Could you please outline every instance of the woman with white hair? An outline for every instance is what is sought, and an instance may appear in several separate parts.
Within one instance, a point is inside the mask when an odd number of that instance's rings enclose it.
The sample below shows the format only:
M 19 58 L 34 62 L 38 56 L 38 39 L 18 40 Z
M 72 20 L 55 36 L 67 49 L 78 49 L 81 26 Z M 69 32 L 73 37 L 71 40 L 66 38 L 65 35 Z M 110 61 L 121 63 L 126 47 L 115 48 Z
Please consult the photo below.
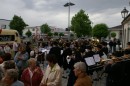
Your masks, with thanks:
M 86 70 L 86 64 L 83 62 L 78 62 L 74 64 L 74 71 L 75 75 L 77 78 L 76 82 L 75 82 L 74 86 L 92 86 L 92 82 L 89 76 L 87 75 Z
M 43 73 L 41 69 L 39 68 L 41 67 L 36 66 L 36 62 L 35 58 L 30 58 L 28 61 L 28 66 L 30 66 L 26 68 L 23 72 L 21 78 L 21 80 L 24 84 L 24 86 L 39 86 L 43 76 Z

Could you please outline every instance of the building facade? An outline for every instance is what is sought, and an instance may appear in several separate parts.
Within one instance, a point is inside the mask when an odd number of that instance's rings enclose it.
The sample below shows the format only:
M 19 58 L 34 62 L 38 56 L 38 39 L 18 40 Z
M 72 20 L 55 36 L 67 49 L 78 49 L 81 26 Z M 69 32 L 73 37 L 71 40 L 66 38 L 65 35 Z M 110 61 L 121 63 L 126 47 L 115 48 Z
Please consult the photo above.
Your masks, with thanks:
M 119 26 L 115 26 L 108 29 L 110 32 L 109 37 L 107 38 L 112 39 L 111 34 L 111 33 L 115 32 L 113 33 L 116 33 L 116 37 L 114 38 L 121 40 L 122 40 L 122 25 L 117 25 Z
M 1 19 L 0 20 L 0 29 L 10 29 L 9 25 L 11 20 Z
M 127 42 L 130 42 L 130 13 L 127 17 L 126 16 L 122 22 L 122 26 L 124 26 L 122 28 L 123 32 L 122 30 L 123 35 L 122 38 L 123 36 L 122 42 L 123 40 L 123 47 L 126 48 L 127 46 Z

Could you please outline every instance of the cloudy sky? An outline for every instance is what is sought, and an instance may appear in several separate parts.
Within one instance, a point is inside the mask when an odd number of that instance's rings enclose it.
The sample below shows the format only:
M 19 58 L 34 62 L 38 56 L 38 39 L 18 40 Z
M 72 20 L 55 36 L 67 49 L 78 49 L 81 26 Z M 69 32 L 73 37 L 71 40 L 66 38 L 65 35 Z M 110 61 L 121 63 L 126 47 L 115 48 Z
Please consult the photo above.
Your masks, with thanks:
M 21 16 L 26 23 L 30 26 L 39 26 L 45 23 L 46 23 L 51 26 L 54 26 L 60 28 L 66 28 L 68 25 L 68 8 L 63 6 L 66 3 L 70 1 L 68 0 L 0 0 L 0 19 L 4 19 L 11 20 L 14 15 L 16 15 Z M 71 11 L 70 16 L 72 17 L 81 9 L 83 9 L 88 15 L 90 19 L 93 23 L 94 25 L 100 23 L 105 23 L 110 27 L 116 26 L 121 24 L 122 18 L 120 13 L 123 9 L 125 6 L 129 11 L 130 9 L 129 2 L 130 0 L 69 0 L 75 4 L 74 6 L 71 6 Z

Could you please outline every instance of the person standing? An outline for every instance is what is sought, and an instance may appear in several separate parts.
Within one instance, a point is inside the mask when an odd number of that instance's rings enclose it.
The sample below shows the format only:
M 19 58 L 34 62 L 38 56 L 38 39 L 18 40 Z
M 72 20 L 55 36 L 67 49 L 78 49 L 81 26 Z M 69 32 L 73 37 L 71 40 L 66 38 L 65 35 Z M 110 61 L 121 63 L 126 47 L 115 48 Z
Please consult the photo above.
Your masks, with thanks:
M 4 47 L 4 52 L 7 53 L 11 54 L 11 49 L 8 43 L 6 43 L 6 45 Z
M 15 56 L 18 51 L 18 44 L 16 39 L 13 43 L 13 50 L 15 54 Z
M 62 82 L 62 71 L 60 67 L 57 62 L 57 60 L 54 54 L 47 54 L 47 57 L 46 58 L 48 62 L 48 65 L 46 69 L 42 80 L 40 84 L 40 86 L 61 86 Z
M 120 44 L 121 46 L 121 42 L 118 38 L 117 43 L 119 51 L 121 49 Z
M 22 43 L 19 47 L 19 50 L 16 54 L 14 58 L 14 60 L 16 64 L 17 68 L 18 66 L 19 74 L 19 80 L 20 78 L 20 77 L 24 69 L 28 66 L 27 61 L 29 57 L 28 52 L 26 52 L 26 46 L 23 44 Z
M 3 80 L 3 83 L 7 85 L 5 86 L 24 86 L 23 82 L 19 81 L 18 78 L 18 74 L 17 70 L 13 69 L 10 69 L 6 71 L 5 75 L 2 80 Z
M 113 52 L 112 47 L 113 49 L 113 41 L 111 39 L 109 43 L 110 50 L 111 54 Z
M 92 82 L 91 78 L 87 75 L 86 70 L 86 64 L 83 62 L 78 62 L 74 64 L 74 72 L 76 77 L 77 75 L 77 79 L 74 85 L 75 86 L 92 86 Z
M 61 55 L 61 50 L 59 46 L 58 47 L 58 42 L 54 41 L 56 42 L 53 42 L 53 45 L 51 49 L 50 50 L 49 54 L 54 54 L 56 56 L 58 63 L 59 66 L 62 66 L 63 61 Z
M 43 73 L 41 69 L 37 66 L 36 67 L 36 62 L 35 58 L 30 58 L 28 61 L 28 66 L 30 66 L 26 68 L 23 72 L 21 78 L 21 80 L 24 84 L 24 86 L 39 86 L 43 76 Z
M 117 43 L 115 38 L 113 41 L 113 52 L 117 51 L 116 50 L 116 47 Z

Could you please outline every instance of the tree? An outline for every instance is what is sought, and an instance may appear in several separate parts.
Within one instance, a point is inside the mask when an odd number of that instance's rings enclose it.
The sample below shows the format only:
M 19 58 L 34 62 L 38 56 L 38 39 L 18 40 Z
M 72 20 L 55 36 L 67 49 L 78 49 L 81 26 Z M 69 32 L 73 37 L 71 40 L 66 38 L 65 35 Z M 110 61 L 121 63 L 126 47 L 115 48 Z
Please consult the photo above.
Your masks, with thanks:
M 58 32 L 54 32 L 54 36 L 58 36 Z
M 28 26 L 23 20 L 22 18 L 16 15 L 15 14 L 9 25 L 10 28 L 18 31 L 21 36 L 22 36 L 22 33 L 24 32 L 22 32 L 25 27 Z
M 86 36 L 90 36 L 92 31 L 91 22 L 89 19 L 88 13 L 87 15 L 86 15 L 84 10 L 81 9 L 72 19 L 71 23 L 72 27 L 71 25 L 71 29 L 75 34 L 76 32 L 77 37 Z
M 53 36 L 53 33 L 49 32 L 50 33 L 47 33 L 49 37 Z
M 47 23 L 45 24 L 44 24 L 40 27 L 41 31 L 41 33 L 47 34 L 51 32 L 51 30 Z
M 116 33 L 114 32 L 112 32 L 111 35 L 111 37 L 115 38 L 116 37 Z
M 59 32 L 59 35 L 60 37 L 65 35 L 61 32 L 60 34 Z
M 71 33 L 70 36 L 73 37 L 74 37 L 74 34 Z
M 30 37 L 32 34 L 33 33 L 29 30 L 25 33 L 27 37 Z
M 102 23 L 100 24 L 98 24 L 93 27 L 93 36 L 98 38 L 100 41 L 101 37 L 102 37 L 106 38 L 108 35 L 109 34 L 108 27 L 106 24 Z

